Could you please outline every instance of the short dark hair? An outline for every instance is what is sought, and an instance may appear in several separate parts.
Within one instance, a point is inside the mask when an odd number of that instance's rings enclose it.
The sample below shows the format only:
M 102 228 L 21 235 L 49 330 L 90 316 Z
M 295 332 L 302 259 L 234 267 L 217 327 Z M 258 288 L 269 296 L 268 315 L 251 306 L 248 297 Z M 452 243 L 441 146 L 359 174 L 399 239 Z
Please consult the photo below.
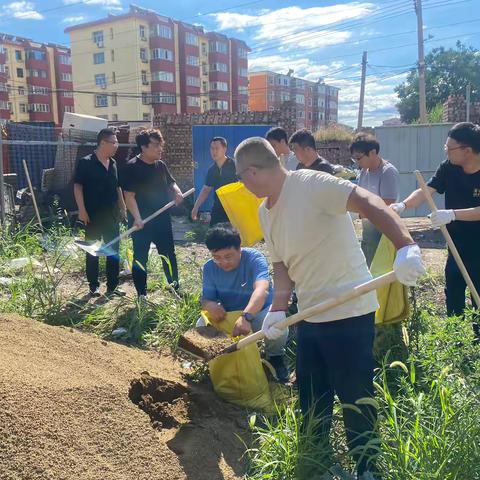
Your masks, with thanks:
M 476 125 L 470 122 L 461 122 L 453 126 L 448 132 L 448 136 L 460 144 L 471 148 L 476 154 L 480 153 L 480 125 Z
M 289 141 L 289 145 L 294 143 L 298 145 L 303 148 L 310 147 L 316 150 L 316 145 L 314 137 L 311 131 L 304 129 L 299 129 L 291 135 Z
M 241 244 L 240 234 L 234 226 L 229 223 L 219 223 L 209 229 L 206 234 L 205 243 L 209 251 L 214 252 L 222 249 L 231 248 L 239 249 Z
M 375 150 L 378 155 L 380 149 L 380 145 L 377 139 L 373 135 L 365 133 L 360 132 L 355 136 L 353 141 L 350 146 L 350 153 L 353 153 L 353 151 L 357 151 L 362 153 L 368 155 L 371 150 Z
M 213 137 L 210 142 L 210 146 L 213 142 L 219 142 L 224 146 L 222 147 L 227 148 L 227 141 L 224 137 L 218 136 L 214 137 Z
M 141 131 L 135 136 L 135 141 L 140 152 L 143 146 L 147 147 L 150 143 L 152 139 L 159 141 L 162 146 L 164 143 L 164 139 L 160 130 L 158 129 L 146 129 Z
M 112 136 L 116 136 L 116 130 L 112 128 L 105 128 L 101 130 L 100 130 L 97 135 L 97 146 L 99 146 L 101 142 L 102 141 L 106 140 Z
M 288 144 L 288 137 L 286 131 L 281 127 L 273 127 L 266 133 L 265 137 L 268 141 L 272 140 L 280 142 L 283 140 Z

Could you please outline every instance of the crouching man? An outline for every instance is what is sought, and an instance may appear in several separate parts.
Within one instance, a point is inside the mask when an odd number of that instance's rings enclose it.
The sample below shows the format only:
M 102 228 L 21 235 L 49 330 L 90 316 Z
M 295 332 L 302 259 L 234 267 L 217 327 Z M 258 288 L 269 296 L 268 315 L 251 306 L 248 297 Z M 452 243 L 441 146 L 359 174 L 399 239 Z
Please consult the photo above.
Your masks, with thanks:
M 252 248 L 240 248 L 241 240 L 238 232 L 230 223 L 220 223 L 209 229 L 206 236 L 206 245 L 212 256 L 211 260 L 207 261 L 203 268 L 202 308 L 208 311 L 209 317 L 214 323 L 221 322 L 228 311 L 241 311 L 242 313 L 236 322 L 233 331 L 233 336 L 246 335 L 261 329 L 263 321 L 272 303 L 272 287 L 267 261 L 263 254 Z M 288 331 L 286 330 L 277 339 L 265 341 L 265 351 L 267 359 L 275 369 L 279 381 L 284 382 L 288 379 L 288 371 L 285 365 L 284 357 Z

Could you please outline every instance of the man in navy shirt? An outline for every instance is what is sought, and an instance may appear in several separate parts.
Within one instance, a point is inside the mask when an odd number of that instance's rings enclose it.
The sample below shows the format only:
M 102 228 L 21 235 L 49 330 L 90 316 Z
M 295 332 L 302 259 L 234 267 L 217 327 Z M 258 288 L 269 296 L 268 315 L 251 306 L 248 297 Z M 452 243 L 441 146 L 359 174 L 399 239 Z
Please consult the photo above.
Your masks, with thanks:
M 434 175 L 428 182 L 428 186 L 431 193 L 445 194 L 445 209 L 431 214 L 431 220 L 434 228 L 446 225 L 476 289 L 480 292 L 480 252 L 478 247 L 480 236 L 480 126 L 472 123 L 463 122 L 455 125 L 448 133 L 445 150 L 448 159 L 441 163 Z M 465 297 L 466 283 L 450 251 L 449 252 L 445 269 L 446 286 L 445 287 L 447 315 L 462 315 L 465 308 Z M 391 208 L 400 214 L 406 209 L 416 208 L 425 201 L 425 196 L 419 188 L 409 195 L 403 202 L 392 204 Z M 477 314 L 477 322 L 472 325 L 477 339 L 480 340 L 480 327 Z
M 233 335 L 247 335 L 253 331 L 260 330 L 264 319 L 272 302 L 272 288 L 267 261 L 263 254 L 252 248 L 240 248 L 241 240 L 238 232 L 230 223 L 220 223 L 208 230 L 206 237 L 206 245 L 213 256 L 203 267 L 203 279 L 202 308 L 208 311 L 210 319 L 214 322 L 221 322 L 228 311 L 239 311 L 243 312 L 234 325 Z M 284 362 L 285 347 L 289 329 L 285 329 L 284 335 L 274 340 L 265 340 L 265 350 L 267 359 L 275 369 L 279 381 L 285 382 L 288 378 L 288 371 Z

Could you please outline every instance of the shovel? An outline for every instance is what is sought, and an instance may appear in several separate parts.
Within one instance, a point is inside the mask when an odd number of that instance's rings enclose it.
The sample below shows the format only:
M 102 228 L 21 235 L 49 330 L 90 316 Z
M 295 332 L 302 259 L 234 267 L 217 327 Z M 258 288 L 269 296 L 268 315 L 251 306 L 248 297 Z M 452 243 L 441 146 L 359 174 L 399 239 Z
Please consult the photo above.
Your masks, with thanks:
M 285 329 L 294 324 L 313 316 L 320 314 L 346 302 L 359 297 L 374 290 L 396 281 L 396 274 L 392 271 L 352 288 L 334 297 L 329 299 L 287 318 L 277 324 L 277 328 Z M 253 343 L 255 343 L 265 338 L 264 332 L 261 330 L 245 337 L 217 353 L 210 355 L 206 352 L 202 355 L 203 359 L 209 361 L 218 356 L 221 355 L 235 352 Z M 182 351 L 189 351 L 188 345 L 184 342 L 180 342 Z M 196 351 L 194 356 L 199 357 L 199 352 Z
M 100 241 L 91 242 L 79 240 L 75 240 L 75 245 L 85 251 L 89 254 L 96 257 L 107 256 L 112 256 L 118 254 L 110 247 L 138 229 L 138 227 L 134 226 L 122 233 L 117 237 L 105 244 Z M 158 216 L 176 204 L 173 200 L 161 208 L 144 219 L 143 222 L 145 224 Z M 193 188 L 182 194 L 184 199 L 193 193 L 195 189 Z

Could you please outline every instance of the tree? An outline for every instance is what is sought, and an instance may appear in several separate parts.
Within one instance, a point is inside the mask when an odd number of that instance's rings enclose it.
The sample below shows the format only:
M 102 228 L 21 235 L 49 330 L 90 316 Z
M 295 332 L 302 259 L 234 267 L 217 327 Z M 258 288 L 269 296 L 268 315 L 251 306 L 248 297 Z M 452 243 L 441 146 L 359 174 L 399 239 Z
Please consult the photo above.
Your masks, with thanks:
M 426 96 L 427 110 L 432 111 L 436 106 L 445 102 L 449 95 L 460 94 L 465 94 L 467 84 L 471 84 L 471 101 L 480 101 L 480 51 L 472 47 L 467 47 L 458 41 L 455 50 L 451 48 L 447 50 L 443 47 L 435 48 L 425 57 L 426 71 Z M 397 107 L 403 122 L 410 123 L 419 117 L 418 70 L 412 69 L 409 73 L 405 82 L 394 88 L 400 100 Z

